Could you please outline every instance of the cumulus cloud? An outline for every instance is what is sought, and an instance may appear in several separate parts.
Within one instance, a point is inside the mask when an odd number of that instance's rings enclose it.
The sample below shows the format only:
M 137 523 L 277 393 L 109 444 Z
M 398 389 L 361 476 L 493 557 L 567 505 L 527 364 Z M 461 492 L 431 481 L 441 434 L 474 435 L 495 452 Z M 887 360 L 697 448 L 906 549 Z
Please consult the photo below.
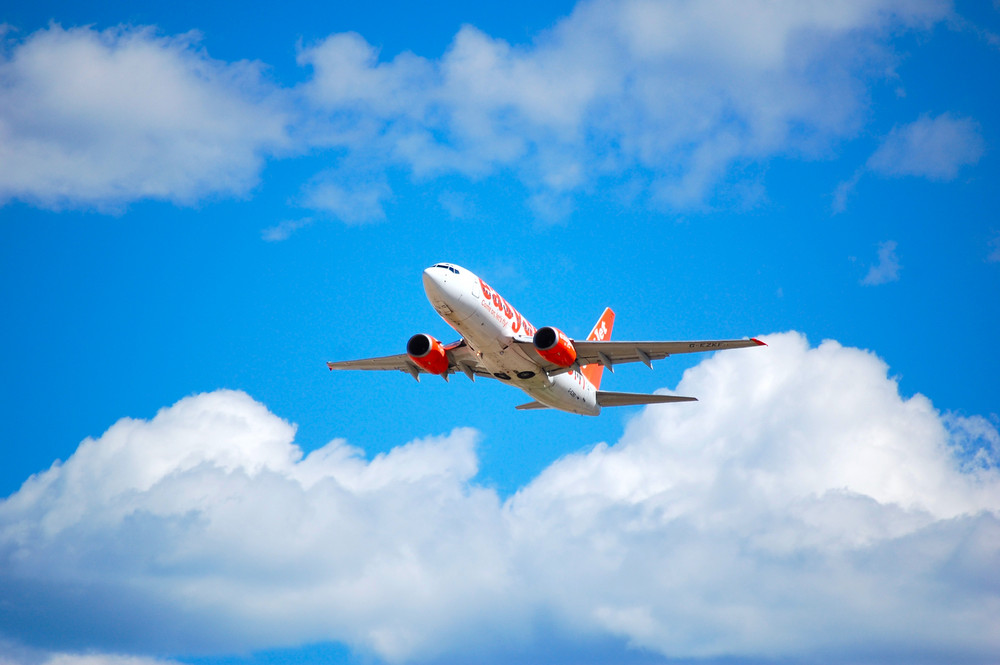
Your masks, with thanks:
M 387 60 L 361 34 L 341 32 L 299 49 L 298 63 L 311 72 L 305 82 L 290 88 L 268 82 L 260 63 L 214 61 L 198 44 L 196 35 L 161 36 L 153 28 L 46 28 L 20 39 L 5 31 L 0 71 L 0 202 L 15 199 L 50 208 L 75 207 L 114 209 L 139 199 L 156 199 L 188 204 L 212 195 L 243 196 L 257 183 L 265 159 L 278 153 L 329 150 L 335 163 L 373 175 L 367 187 L 323 174 L 305 187 L 300 204 L 354 222 L 379 220 L 390 192 L 382 174 L 398 168 L 419 179 L 454 173 L 471 179 L 509 172 L 526 184 L 528 203 L 540 217 L 565 218 L 576 197 L 608 180 L 631 191 L 638 188 L 652 205 L 679 208 L 704 207 L 736 168 L 778 156 L 818 156 L 858 130 L 864 119 L 869 85 L 887 68 L 891 34 L 925 28 L 950 14 L 948 3 L 937 0 L 826 3 L 822 2 L 587 0 L 528 44 L 511 44 L 468 25 L 460 29 L 441 58 L 427 58 L 407 51 Z M 954 166 L 975 158 L 970 127 L 945 115 L 930 122 L 928 139 L 902 128 L 872 168 L 899 169 L 896 156 L 917 150 L 922 159 L 939 156 L 949 135 L 964 140 L 964 151 L 944 153 Z M 947 167 L 924 164 L 923 171 L 949 177 Z M 744 196 L 736 186 L 727 198 Z
M 871 353 L 828 341 L 812 349 L 802 335 L 769 335 L 767 349 L 721 353 L 687 371 L 676 390 L 702 398 L 697 404 L 649 407 L 630 422 L 620 441 L 561 458 L 506 501 L 477 483 L 476 432 L 466 429 L 412 442 L 370 460 L 339 439 L 305 456 L 294 443 L 294 428 L 243 393 L 222 391 L 185 398 L 148 421 L 124 419 L 0 503 L 0 631 L 11 640 L 64 652 L 98 649 L 119 653 L 197 653 L 338 640 L 392 661 L 519 652 L 557 643 L 615 640 L 634 649 L 671 658 L 797 659 L 841 662 L 942 653 L 949 659 L 994 660 L 1000 652 L 1000 591 L 994 576 L 1000 561 L 1000 434 L 986 418 L 941 415 L 923 395 L 903 399 L 885 364 Z
M 969 118 L 955 118 L 946 113 L 934 118 L 926 115 L 907 125 L 894 128 L 867 162 L 867 168 L 876 173 L 887 176 L 914 176 L 943 181 L 955 179 L 961 167 L 977 163 L 984 152 L 984 143 L 977 123 Z
M 734 164 L 783 155 L 816 154 L 859 127 L 872 68 L 886 56 L 883 42 L 889 29 L 924 27 L 948 14 L 946 2 L 767 3 L 763 2 L 668 2 L 595 0 L 578 4 L 572 14 L 527 45 L 513 45 L 470 26 L 463 26 L 442 58 L 433 61 L 407 52 L 382 62 L 376 49 L 357 33 L 337 34 L 300 52 L 299 63 L 313 68 L 313 79 L 302 87 L 303 95 L 327 116 L 316 128 L 323 141 L 410 167 L 418 176 L 452 171 L 476 177 L 502 169 L 513 170 L 533 189 L 551 199 L 592 186 L 597 180 L 637 169 L 650 175 L 649 197 L 662 204 L 681 208 L 702 205 Z
M 899 280 L 899 272 L 901 268 L 896 252 L 897 245 L 895 241 L 890 240 L 878 244 L 878 262 L 870 267 L 865 277 L 861 280 L 861 284 L 868 286 L 881 285 Z
M 12 30 L 0 35 L 4 43 L 0 60 L 0 203 L 17 198 L 46 208 L 87 207 L 110 210 L 139 199 L 159 199 L 188 205 L 210 195 L 243 196 L 257 183 L 264 156 L 287 145 L 288 117 L 277 100 L 278 91 L 264 80 L 261 64 L 245 62 L 226 63 L 211 59 L 197 44 L 197 34 L 163 37 L 150 28 L 119 27 L 102 31 L 53 25 L 17 41 Z
M 902 400 L 883 363 L 870 353 L 827 342 L 811 350 L 802 336 L 793 334 L 766 337 L 771 347 L 763 353 L 720 354 L 686 373 L 677 391 L 702 398 L 691 410 L 651 408 L 633 420 L 616 446 L 601 446 L 556 462 L 510 502 L 520 527 L 544 543 L 526 565 L 543 594 L 584 625 L 619 633 L 632 644 L 676 656 L 752 655 L 829 661 L 887 646 L 912 653 L 998 653 L 1000 640 L 979 641 L 981 634 L 995 634 L 1000 622 L 976 606 L 998 608 L 997 586 L 986 582 L 1000 554 L 1000 476 L 995 465 L 965 474 L 941 417 L 923 395 Z M 995 428 L 977 446 L 996 451 Z M 954 603 L 946 612 L 936 602 Z
M 32 478 L 0 507 L 0 540 L 9 604 L 0 608 L 2 629 L 33 641 L 56 641 L 62 649 L 100 645 L 121 651 L 143 643 L 147 648 L 185 652 L 216 649 L 242 649 L 325 639 L 343 640 L 393 657 L 431 649 L 431 640 L 463 627 L 462 613 L 498 594 L 504 576 L 493 526 L 500 517 L 495 493 L 467 485 L 477 469 L 473 431 L 457 430 L 449 436 L 416 441 L 368 461 L 340 440 L 304 457 L 293 442 L 294 428 L 242 393 L 222 391 L 185 399 L 148 421 L 121 420 L 97 440 L 86 440 L 68 461 Z

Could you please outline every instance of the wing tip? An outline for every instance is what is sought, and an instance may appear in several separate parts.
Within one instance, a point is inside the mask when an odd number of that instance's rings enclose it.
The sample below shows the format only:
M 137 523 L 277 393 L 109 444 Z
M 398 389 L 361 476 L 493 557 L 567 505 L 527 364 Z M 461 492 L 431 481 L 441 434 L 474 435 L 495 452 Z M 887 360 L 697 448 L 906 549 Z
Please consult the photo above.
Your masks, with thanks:
M 766 343 L 755 337 L 750 339 L 750 341 L 754 342 L 756 345 L 761 346 L 768 346 Z

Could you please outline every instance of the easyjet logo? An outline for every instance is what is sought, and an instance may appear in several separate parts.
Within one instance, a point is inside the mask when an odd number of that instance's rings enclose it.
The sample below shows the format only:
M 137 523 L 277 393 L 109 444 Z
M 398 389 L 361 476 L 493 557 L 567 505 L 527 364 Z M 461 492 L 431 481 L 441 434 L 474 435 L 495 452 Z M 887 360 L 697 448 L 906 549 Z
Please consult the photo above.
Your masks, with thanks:
M 483 279 L 479 277 L 483 298 L 483 305 L 488 306 L 491 302 L 498 314 L 502 313 L 511 323 L 513 332 L 517 333 L 523 328 L 526 335 L 534 335 L 535 331 L 534 327 L 525 319 L 503 298 L 497 292 L 487 285 Z
M 595 338 L 599 341 L 603 341 L 606 337 L 608 333 L 606 322 L 602 319 L 600 322 L 599 326 L 595 332 Z

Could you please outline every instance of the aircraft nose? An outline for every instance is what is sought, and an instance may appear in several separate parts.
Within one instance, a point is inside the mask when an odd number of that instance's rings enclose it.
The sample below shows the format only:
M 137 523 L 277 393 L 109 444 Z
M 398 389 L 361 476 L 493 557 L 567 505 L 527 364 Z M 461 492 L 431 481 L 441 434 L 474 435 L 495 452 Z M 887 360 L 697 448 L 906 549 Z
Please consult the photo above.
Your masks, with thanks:
M 434 266 L 424 270 L 422 278 L 426 294 L 431 302 L 436 304 L 440 303 L 457 302 L 462 297 L 458 284 L 458 278 L 447 269 L 439 266 Z
M 444 284 L 444 277 L 439 269 L 432 267 L 423 271 L 422 279 L 426 294 L 433 299 L 435 296 L 440 297 Z
M 427 297 L 438 313 L 450 321 L 461 321 L 467 318 L 472 312 L 471 306 L 475 301 L 467 297 L 469 277 L 458 268 L 439 265 L 435 265 L 423 271 L 422 279 Z

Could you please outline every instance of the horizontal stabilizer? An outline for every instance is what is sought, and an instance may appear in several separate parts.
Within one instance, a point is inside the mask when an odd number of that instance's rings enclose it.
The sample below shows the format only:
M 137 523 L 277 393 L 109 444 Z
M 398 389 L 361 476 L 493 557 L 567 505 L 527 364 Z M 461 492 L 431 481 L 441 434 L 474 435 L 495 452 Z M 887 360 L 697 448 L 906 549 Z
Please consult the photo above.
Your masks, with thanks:
M 548 409 L 549 407 L 537 401 L 522 404 L 515 407 L 518 410 Z
M 671 395 L 645 394 L 616 392 L 598 391 L 596 396 L 598 405 L 605 407 L 650 404 L 697 401 L 697 398 Z

